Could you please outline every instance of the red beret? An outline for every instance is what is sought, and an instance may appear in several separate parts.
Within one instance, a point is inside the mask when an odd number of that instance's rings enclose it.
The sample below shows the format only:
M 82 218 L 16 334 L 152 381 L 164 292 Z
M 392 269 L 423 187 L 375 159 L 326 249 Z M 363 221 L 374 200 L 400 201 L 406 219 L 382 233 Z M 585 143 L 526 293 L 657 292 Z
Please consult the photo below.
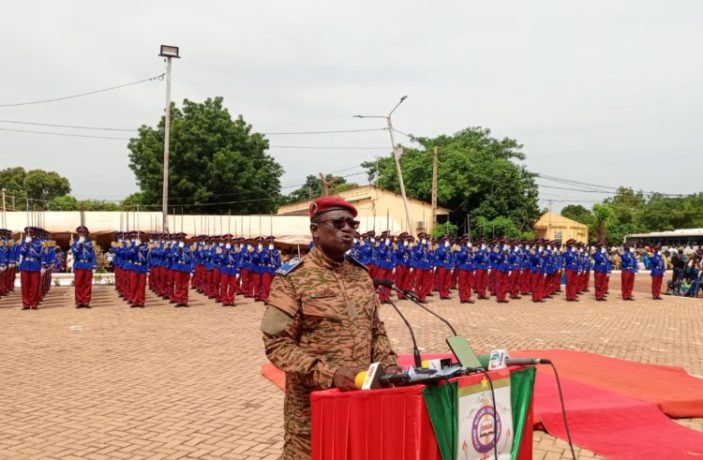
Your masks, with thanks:
M 352 213 L 353 217 L 357 217 L 357 209 L 350 203 L 336 196 L 325 196 L 317 199 L 310 204 L 309 210 L 310 218 L 311 220 L 324 213 L 335 210 L 346 210 Z

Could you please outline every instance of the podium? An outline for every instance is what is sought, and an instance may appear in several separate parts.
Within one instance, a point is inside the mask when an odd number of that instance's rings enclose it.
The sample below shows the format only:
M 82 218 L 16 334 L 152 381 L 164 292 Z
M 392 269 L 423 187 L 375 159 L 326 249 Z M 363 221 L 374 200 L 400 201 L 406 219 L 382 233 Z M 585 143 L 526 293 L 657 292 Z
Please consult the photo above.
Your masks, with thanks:
M 410 386 L 375 390 L 342 392 L 336 389 L 313 392 L 311 396 L 312 438 L 312 460 L 442 460 L 438 443 L 436 434 L 425 401 L 425 385 Z M 527 409 L 518 414 L 519 421 L 515 425 L 522 431 L 514 438 L 519 445 L 513 458 L 532 460 L 532 386 L 534 382 L 534 368 L 518 368 L 510 370 L 511 385 L 529 385 L 529 391 L 513 391 L 513 412 L 516 413 L 516 403 Z M 483 374 L 474 374 L 449 380 L 463 385 L 480 383 L 484 378 Z M 525 373 L 529 374 L 529 382 L 524 379 Z M 495 371 L 488 373 L 492 377 Z

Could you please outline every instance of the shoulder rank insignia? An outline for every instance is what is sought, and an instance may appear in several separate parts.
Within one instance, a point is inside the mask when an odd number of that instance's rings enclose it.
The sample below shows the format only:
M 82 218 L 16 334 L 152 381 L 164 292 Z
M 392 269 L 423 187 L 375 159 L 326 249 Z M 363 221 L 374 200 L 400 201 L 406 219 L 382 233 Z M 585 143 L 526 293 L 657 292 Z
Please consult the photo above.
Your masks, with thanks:
M 353 256 L 349 254 L 348 253 L 345 257 L 348 261 L 362 268 L 367 271 L 368 271 L 368 267 Z
M 277 269 L 275 273 L 281 275 L 286 276 L 297 268 L 302 264 L 303 261 L 304 260 L 296 256 L 284 263 Z

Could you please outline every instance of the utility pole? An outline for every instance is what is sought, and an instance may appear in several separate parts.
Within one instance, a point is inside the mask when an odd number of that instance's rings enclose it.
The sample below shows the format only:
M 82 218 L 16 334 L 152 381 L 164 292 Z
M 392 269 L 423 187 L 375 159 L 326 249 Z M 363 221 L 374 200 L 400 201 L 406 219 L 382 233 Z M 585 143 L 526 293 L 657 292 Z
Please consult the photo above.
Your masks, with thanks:
M 386 121 L 389 134 L 398 177 L 400 190 L 404 205 L 407 228 L 410 233 L 414 230 L 411 222 L 407 198 L 405 190 L 401 167 L 399 160 L 402 155 L 402 147 L 395 142 L 393 133 L 394 133 L 391 116 L 401 103 L 402 104 L 407 98 L 407 96 L 403 96 L 388 115 L 354 115 L 355 118 L 384 118 Z
M 3 228 L 7 228 L 6 209 L 6 198 L 5 194 L 6 192 L 5 188 L 2 188 L 2 226 Z
M 329 196 L 330 194 L 331 186 L 332 186 L 336 183 L 338 179 L 335 177 L 329 180 L 327 180 L 324 174 L 320 172 L 319 175 L 321 180 L 322 186 L 322 196 Z
M 171 62 L 172 58 L 180 58 L 179 53 L 179 48 L 174 46 L 161 45 L 159 56 L 166 57 L 166 97 L 165 114 L 164 137 L 163 175 L 162 213 L 162 232 L 168 232 L 168 182 L 169 160 L 170 126 L 170 104 L 171 82 Z
M 433 151 L 433 159 L 432 182 L 432 196 L 431 200 L 432 212 L 432 229 L 434 229 L 437 223 L 437 204 L 438 182 L 437 176 L 438 174 L 438 154 L 439 150 L 437 146 L 434 146 Z

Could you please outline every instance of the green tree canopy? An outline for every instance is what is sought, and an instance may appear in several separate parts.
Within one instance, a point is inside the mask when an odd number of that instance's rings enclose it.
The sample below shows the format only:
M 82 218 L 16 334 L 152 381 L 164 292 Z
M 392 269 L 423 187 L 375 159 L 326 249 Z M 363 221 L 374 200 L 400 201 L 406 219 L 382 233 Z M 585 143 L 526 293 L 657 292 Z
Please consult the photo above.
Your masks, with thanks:
M 308 175 L 304 184 L 299 188 L 287 195 L 281 198 L 281 204 L 295 203 L 316 198 L 322 195 L 323 191 L 322 181 L 319 176 L 312 175 Z M 330 184 L 330 194 L 334 195 L 343 191 L 359 186 L 355 183 L 348 183 L 344 177 L 328 174 L 325 179 Z
M 439 148 L 438 183 L 438 204 L 451 210 L 450 220 L 465 229 L 468 214 L 473 235 L 474 223 L 490 221 L 503 217 L 513 224 L 515 231 L 506 229 L 506 234 L 530 232 L 534 223 L 540 215 L 537 203 L 538 191 L 533 175 L 524 168 L 516 164 L 514 160 L 522 160 L 526 157 L 520 150 L 522 146 L 515 140 L 506 138 L 499 140 L 491 137 L 489 129 L 477 127 L 462 130 L 451 136 L 444 135 L 434 138 L 418 138 L 421 149 L 408 148 L 400 160 L 408 196 L 430 202 L 432 186 L 432 150 L 435 145 Z M 398 192 L 399 185 L 393 158 L 387 157 L 379 160 L 362 163 L 371 177 L 378 174 L 378 186 Z
M 70 193 L 71 189 L 69 180 L 55 172 L 38 169 L 27 171 L 21 167 L 13 167 L 0 170 L 0 181 L 1 187 L 5 189 L 8 200 L 7 205 L 11 206 L 13 197 L 16 208 L 21 210 L 26 208 L 28 198 L 32 203 L 31 208 L 39 207 L 43 208 L 45 203 L 56 197 Z
M 593 213 L 582 205 L 568 205 L 561 209 L 561 215 L 568 218 L 580 223 L 587 225 L 592 225 L 594 218 Z
M 268 148 L 268 141 L 262 134 L 253 132 L 241 115 L 233 120 L 220 97 L 206 99 L 202 104 L 184 99 L 182 109 L 171 106 L 171 133 L 169 167 L 169 205 L 176 207 L 185 207 L 186 212 L 224 213 L 230 211 L 237 213 L 266 213 L 274 211 L 279 198 L 282 167 L 270 156 L 265 153 Z M 143 204 L 152 206 L 161 204 L 162 188 L 164 122 L 163 116 L 157 127 L 141 126 L 137 137 L 131 139 L 128 145 L 130 166 L 135 175 L 142 194 Z

